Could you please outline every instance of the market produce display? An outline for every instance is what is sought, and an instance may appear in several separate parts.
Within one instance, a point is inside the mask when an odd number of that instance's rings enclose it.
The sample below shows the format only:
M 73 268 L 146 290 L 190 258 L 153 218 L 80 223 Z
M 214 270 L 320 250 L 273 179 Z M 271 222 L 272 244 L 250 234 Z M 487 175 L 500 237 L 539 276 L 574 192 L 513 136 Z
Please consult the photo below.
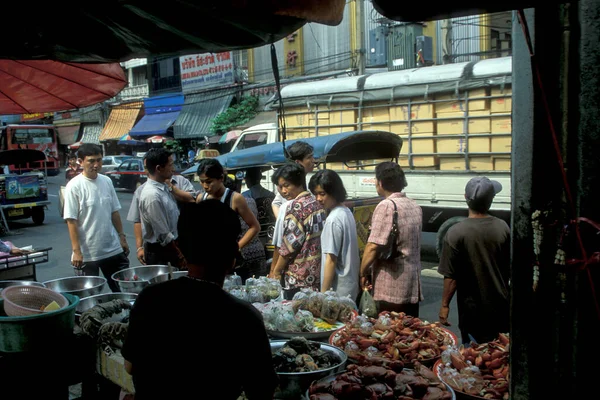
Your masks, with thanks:
M 381 312 L 377 319 L 367 317 L 363 315 L 358 316 L 332 335 L 330 339 L 331 344 L 344 350 L 348 357 L 361 365 L 374 364 L 373 360 L 384 359 L 401 361 L 407 366 L 417 362 L 431 365 L 440 358 L 442 351 L 446 350 L 449 346 L 458 344 L 454 334 L 437 323 L 429 323 L 403 313 L 389 312 Z M 383 361 L 375 361 L 381 365 Z
M 241 277 L 236 274 L 226 277 L 224 284 L 223 289 L 235 297 L 251 303 L 264 303 L 281 298 L 282 288 L 280 283 L 276 280 L 265 277 L 253 278 L 247 278 L 245 285 L 242 285 Z
M 304 372 L 315 371 L 332 367 L 336 365 L 340 364 L 341 360 L 333 353 L 321 349 L 320 343 L 316 342 L 309 342 L 306 338 L 300 337 L 295 337 L 285 343 L 283 347 L 274 352 L 272 356 L 275 371 L 279 373 Z
M 356 313 L 356 305 L 351 299 L 340 297 L 333 290 L 325 293 L 317 292 L 308 289 L 304 289 L 295 295 L 291 301 L 273 301 L 265 304 L 257 303 L 252 304 L 262 313 L 267 332 L 272 333 L 282 332 L 289 333 L 313 333 L 332 332 L 344 326 L 344 322 L 350 321 Z
M 508 400 L 509 396 L 509 334 L 500 334 L 498 338 L 491 342 L 479 344 L 471 343 L 471 347 L 466 348 L 462 345 L 458 348 L 453 346 L 444 351 L 440 360 L 436 363 L 434 370 L 441 380 L 448 384 L 456 391 L 472 396 L 487 399 L 497 399 Z
M 429 369 L 418 362 L 414 362 L 414 370 L 404 369 L 401 363 L 396 363 L 394 368 L 388 368 L 380 366 L 359 366 L 355 364 L 350 364 L 345 372 L 334 377 L 328 377 L 313 383 L 309 389 L 310 400 L 369 400 L 373 399 L 408 400 L 413 399 L 436 400 L 449 400 L 453 398 L 452 389 L 447 386 Z

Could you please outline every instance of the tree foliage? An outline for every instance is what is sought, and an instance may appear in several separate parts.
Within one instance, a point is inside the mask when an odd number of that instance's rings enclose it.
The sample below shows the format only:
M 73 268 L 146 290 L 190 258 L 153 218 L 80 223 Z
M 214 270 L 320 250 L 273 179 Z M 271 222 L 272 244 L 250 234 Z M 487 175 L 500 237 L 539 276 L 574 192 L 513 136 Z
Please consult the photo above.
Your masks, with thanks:
M 227 133 L 235 127 L 243 124 L 255 117 L 258 113 L 258 97 L 254 96 L 248 96 L 243 98 L 239 103 L 230 107 L 213 119 L 210 130 L 214 133 L 221 134 Z

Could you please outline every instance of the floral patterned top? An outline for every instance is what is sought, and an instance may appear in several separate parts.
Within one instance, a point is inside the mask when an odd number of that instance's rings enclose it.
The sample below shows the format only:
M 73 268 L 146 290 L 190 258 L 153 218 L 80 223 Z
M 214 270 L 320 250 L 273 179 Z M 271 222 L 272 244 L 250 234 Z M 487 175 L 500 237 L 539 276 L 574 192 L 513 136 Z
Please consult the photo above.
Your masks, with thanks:
M 326 212 L 322 206 L 308 191 L 304 191 L 286 205 L 286 213 L 284 221 L 282 242 L 279 249 L 280 256 L 291 257 L 291 261 L 285 273 L 285 285 L 287 289 L 308 287 L 320 292 L 321 246 L 321 235 L 326 217 Z

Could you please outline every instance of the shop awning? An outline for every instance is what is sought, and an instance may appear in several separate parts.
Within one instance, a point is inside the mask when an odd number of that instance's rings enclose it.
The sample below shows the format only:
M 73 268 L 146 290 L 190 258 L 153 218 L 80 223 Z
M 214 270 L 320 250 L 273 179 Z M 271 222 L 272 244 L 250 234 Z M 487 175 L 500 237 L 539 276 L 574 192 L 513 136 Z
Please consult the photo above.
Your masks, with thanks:
M 83 132 L 81 142 L 99 144 L 99 138 L 102 131 L 102 125 L 95 123 L 83 123 Z
M 157 135 L 164 135 L 167 131 L 175 122 L 180 113 L 177 111 L 175 112 L 171 112 L 156 114 L 144 115 L 140 121 L 129 131 L 129 135 L 134 138 Z
M 100 141 L 111 140 L 119 140 L 123 135 L 128 134 L 133 127 L 137 119 L 142 108 L 143 102 L 134 102 L 119 105 L 114 107 L 111 112 L 107 122 L 102 131 L 99 139 Z
M 78 137 L 80 128 L 80 124 L 74 124 L 76 125 L 60 126 L 56 127 L 58 132 L 59 140 L 60 145 L 68 145 L 72 144 L 76 142 Z
M 216 91 L 209 94 L 195 94 L 186 96 L 183 108 L 177 120 L 174 125 L 174 135 L 175 139 L 189 139 L 216 135 L 210 132 L 210 127 L 214 118 L 228 108 L 233 98 L 236 89 L 232 89 L 225 91 Z
M 171 93 L 162 95 L 151 97 L 144 100 L 144 106 L 145 114 L 143 118 L 128 132 L 131 137 L 136 138 L 157 135 L 162 135 L 166 133 L 169 128 L 173 125 L 178 117 L 184 102 L 184 97 L 182 93 Z

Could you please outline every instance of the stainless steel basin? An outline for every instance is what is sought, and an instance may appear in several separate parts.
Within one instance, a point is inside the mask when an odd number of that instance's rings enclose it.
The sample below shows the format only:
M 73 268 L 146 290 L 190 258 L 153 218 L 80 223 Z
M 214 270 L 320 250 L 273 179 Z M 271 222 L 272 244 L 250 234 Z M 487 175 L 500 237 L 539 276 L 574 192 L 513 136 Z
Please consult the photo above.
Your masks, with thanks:
M 140 293 L 142 289 L 150 284 L 150 280 L 158 275 L 167 274 L 169 271 L 169 267 L 165 265 L 147 265 L 145 266 L 140 266 L 128 268 L 114 273 L 111 277 L 118 285 L 121 291 L 127 293 Z M 178 268 L 172 267 L 173 272 L 178 271 Z
M 43 282 L 45 286 L 50 289 L 60 293 L 66 293 L 78 296 L 79 298 L 83 298 L 99 294 L 103 291 L 107 281 L 104 277 L 96 276 L 73 276 Z
M 134 293 L 124 293 L 108 293 L 100 294 L 84 298 L 81 299 L 75 311 L 80 314 L 90 309 L 99 304 L 105 303 L 114 300 L 118 299 L 130 301 L 132 304 L 138 296 Z
M 155 277 L 150 280 L 150 283 L 153 284 L 155 283 L 168 281 L 169 279 L 168 273 L 166 274 L 162 274 Z M 184 277 L 188 275 L 188 271 L 178 271 L 172 273 L 172 278 L 170 279 L 177 279 L 181 277 Z

